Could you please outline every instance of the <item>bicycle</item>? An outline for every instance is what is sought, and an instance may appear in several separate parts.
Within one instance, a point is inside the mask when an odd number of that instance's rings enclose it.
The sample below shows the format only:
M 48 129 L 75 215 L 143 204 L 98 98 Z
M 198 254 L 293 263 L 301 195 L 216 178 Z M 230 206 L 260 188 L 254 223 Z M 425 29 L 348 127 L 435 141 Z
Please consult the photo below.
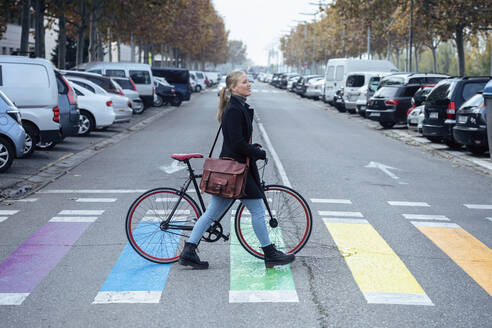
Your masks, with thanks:
M 172 158 L 186 164 L 188 171 L 188 177 L 180 189 L 164 187 L 148 190 L 137 198 L 132 204 L 128 211 L 125 224 L 126 234 L 131 245 L 136 252 L 147 260 L 158 263 L 172 263 L 178 261 L 182 249 L 196 221 L 206 209 L 197 181 L 202 175 L 194 172 L 190 162 L 191 158 L 203 158 L 203 154 L 173 154 Z M 309 205 L 299 193 L 293 189 L 282 185 L 265 185 L 263 178 L 266 162 L 262 171 L 261 185 L 264 191 L 264 200 L 268 221 L 267 228 L 272 242 L 279 249 L 286 253 L 298 253 L 306 244 L 310 236 L 312 228 L 312 215 Z M 263 259 L 264 255 L 252 227 L 251 220 L 244 205 L 240 203 L 236 210 L 234 220 L 235 231 L 237 238 L 246 251 L 257 258 Z M 221 239 L 228 241 L 230 234 L 224 234 L 223 228 L 220 222 L 234 205 L 235 199 L 230 205 L 205 233 L 201 240 L 208 242 L 215 242 Z M 200 205 L 187 192 L 192 182 Z

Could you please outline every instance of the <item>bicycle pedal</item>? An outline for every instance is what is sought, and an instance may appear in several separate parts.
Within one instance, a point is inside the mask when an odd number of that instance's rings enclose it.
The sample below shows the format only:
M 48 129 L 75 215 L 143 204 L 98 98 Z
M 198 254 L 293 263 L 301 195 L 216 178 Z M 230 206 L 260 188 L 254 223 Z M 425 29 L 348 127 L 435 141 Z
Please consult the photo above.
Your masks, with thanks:
M 225 235 L 227 234 L 222 234 L 222 238 L 224 239 L 224 242 L 228 241 L 229 239 L 230 234 Z

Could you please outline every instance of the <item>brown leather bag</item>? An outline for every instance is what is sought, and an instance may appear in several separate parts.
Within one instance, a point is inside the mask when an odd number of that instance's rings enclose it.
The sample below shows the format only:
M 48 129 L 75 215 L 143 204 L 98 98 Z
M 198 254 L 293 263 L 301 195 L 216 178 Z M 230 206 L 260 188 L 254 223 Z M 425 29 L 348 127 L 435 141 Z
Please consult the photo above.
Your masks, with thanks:
M 214 142 L 208 157 L 204 162 L 202 180 L 201 178 L 200 188 L 201 192 L 225 198 L 240 198 L 245 196 L 245 188 L 247 176 L 247 172 L 249 167 L 249 158 L 247 158 L 246 163 L 242 163 L 230 158 L 211 158 L 213 150 L 217 141 L 222 126 L 220 125 Z

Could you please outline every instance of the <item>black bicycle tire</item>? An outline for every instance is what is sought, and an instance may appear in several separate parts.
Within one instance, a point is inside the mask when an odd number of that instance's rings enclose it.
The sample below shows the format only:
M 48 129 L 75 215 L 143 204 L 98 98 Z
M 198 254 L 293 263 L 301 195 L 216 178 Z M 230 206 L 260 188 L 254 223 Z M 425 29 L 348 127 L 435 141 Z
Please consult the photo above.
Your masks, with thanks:
M 302 239 L 300 243 L 295 247 L 286 253 L 296 254 L 305 246 L 309 239 L 312 231 L 312 226 L 313 222 L 312 213 L 309 205 L 299 192 L 289 187 L 281 185 L 276 185 L 272 184 L 264 187 L 265 192 L 272 188 L 283 189 L 289 193 L 294 195 L 300 202 L 302 204 L 307 216 L 306 218 L 308 222 L 306 230 Z M 241 245 L 247 252 L 256 257 L 262 259 L 264 258 L 264 255 L 250 247 L 244 239 L 240 231 L 240 220 L 239 216 L 244 208 L 244 206 L 241 202 L 237 208 L 234 223 L 236 236 L 239 241 Z
M 179 261 L 179 255 L 176 257 L 169 260 L 159 259 L 149 255 L 142 251 L 142 250 L 137 244 L 132 236 L 131 229 L 131 217 L 135 211 L 136 207 L 146 198 L 159 192 L 163 192 L 172 193 L 179 197 L 179 193 L 180 191 L 174 188 L 163 187 L 159 187 L 147 191 L 142 194 L 135 199 L 129 209 L 126 217 L 125 224 L 125 228 L 127 239 L 130 244 L 137 254 L 150 261 L 155 263 L 164 264 L 173 263 Z M 197 215 L 196 220 L 201 216 L 202 212 L 200 208 L 196 202 L 189 194 L 185 193 L 182 197 L 192 205 Z

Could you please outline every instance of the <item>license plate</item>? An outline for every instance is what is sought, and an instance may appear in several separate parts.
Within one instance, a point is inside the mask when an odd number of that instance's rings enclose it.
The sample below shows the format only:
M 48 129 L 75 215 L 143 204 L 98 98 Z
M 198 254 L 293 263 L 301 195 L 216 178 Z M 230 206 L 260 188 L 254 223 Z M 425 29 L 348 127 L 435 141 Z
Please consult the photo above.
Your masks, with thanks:
M 337 103 L 341 103 L 342 101 L 342 99 L 338 98 L 336 100 Z
M 366 106 L 363 105 L 361 106 L 360 107 L 361 110 L 366 110 Z
M 380 113 L 376 113 L 378 112 L 374 113 L 371 113 L 370 116 L 373 117 L 380 117 Z
M 429 118 L 433 119 L 437 119 L 438 117 L 438 112 L 432 112 L 429 114 Z
M 467 116 L 458 116 L 458 123 L 465 124 L 467 122 L 468 118 Z

